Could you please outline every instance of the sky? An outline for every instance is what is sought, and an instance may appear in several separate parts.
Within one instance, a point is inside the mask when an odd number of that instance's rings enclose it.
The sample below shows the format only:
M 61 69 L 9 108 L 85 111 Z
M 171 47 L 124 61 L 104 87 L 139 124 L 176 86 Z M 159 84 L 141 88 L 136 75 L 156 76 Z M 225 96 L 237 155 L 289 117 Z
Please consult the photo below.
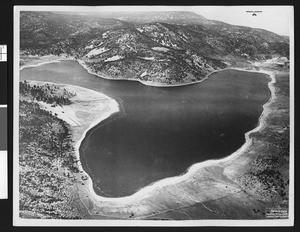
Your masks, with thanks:
M 101 11 L 191 11 L 201 15 L 208 19 L 218 20 L 224 22 L 235 25 L 249 26 L 249 27 L 265 29 L 269 31 L 275 32 L 276 34 L 289 36 L 292 30 L 293 26 L 293 10 L 292 6 L 115 6 L 111 7 L 109 6 L 105 7 L 102 6 L 97 8 Z M 262 11 L 255 14 L 258 16 L 252 16 L 252 13 L 247 13 L 247 11 Z
M 208 19 L 213 19 L 225 22 L 230 24 L 246 26 L 265 29 L 276 33 L 280 35 L 284 35 L 288 36 L 291 28 L 293 26 L 292 22 L 293 18 L 292 8 L 288 7 L 254 7 L 217 7 L 212 10 L 208 8 L 204 7 L 194 7 L 193 11 L 198 14 L 202 15 Z M 258 16 L 252 16 L 252 13 L 247 13 L 247 11 L 259 11 L 255 14 Z

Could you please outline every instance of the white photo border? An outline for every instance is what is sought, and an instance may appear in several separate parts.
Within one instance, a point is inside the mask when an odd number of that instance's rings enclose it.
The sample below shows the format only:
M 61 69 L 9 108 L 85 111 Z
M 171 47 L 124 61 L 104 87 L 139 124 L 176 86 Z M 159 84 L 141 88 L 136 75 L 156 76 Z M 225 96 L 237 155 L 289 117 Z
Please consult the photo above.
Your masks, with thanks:
M 290 179 L 289 204 L 289 219 L 247 220 L 193 220 L 173 221 L 129 220 L 88 220 L 38 219 L 23 219 L 19 217 L 19 133 L 19 81 L 20 27 L 20 11 L 91 11 L 104 10 L 102 11 L 119 10 L 123 11 L 129 9 L 133 11 L 139 9 L 139 7 L 151 7 L 168 11 L 171 6 L 83 6 L 14 6 L 14 48 L 13 97 L 13 102 L 14 106 L 13 111 L 13 193 L 13 226 L 45 226 L 49 227 L 60 226 L 69 226 L 73 227 L 84 226 L 110 226 L 114 227 L 127 226 L 150 226 L 159 227 L 164 226 L 169 227 L 188 226 L 192 227 L 205 226 L 221 227 L 236 226 L 258 227 L 263 226 L 273 227 L 294 226 L 294 136 L 294 50 L 294 11 L 293 6 L 233 6 L 244 10 L 255 9 L 260 9 L 276 7 L 284 7 L 289 8 L 290 12 L 290 73 L 290 167 L 289 171 Z M 178 6 L 185 10 L 193 8 L 195 6 Z M 207 7 L 216 7 L 214 6 L 204 6 Z

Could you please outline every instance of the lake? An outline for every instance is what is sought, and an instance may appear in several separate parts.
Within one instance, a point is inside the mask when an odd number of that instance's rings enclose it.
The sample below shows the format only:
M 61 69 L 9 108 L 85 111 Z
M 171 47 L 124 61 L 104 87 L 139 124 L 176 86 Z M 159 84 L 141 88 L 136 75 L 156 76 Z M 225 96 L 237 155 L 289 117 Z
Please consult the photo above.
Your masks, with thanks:
M 50 63 L 38 67 L 26 68 L 20 71 L 20 79 L 56 82 L 81 86 L 101 92 L 117 100 L 121 107 L 121 111 L 105 120 L 88 132 L 80 147 L 80 155 L 84 169 L 92 177 L 95 191 L 98 195 L 110 197 L 119 197 L 131 195 L 141 188 L 161 179 L 179 175 L 185 173 L 190 166 L 196 163 L 210 159 L 217 159 L 228 156 L 242 146 L 245 141 L 245 133 L 256 127 L 264 105 L 271 95 L 267 84 L 271 79 L 264 74 L 232 70 L 226 70 L 210 75 L 208 79 L 198 84 L 176 87 L 162 88 L 146 86 L 138 82 L 122 80 L 118 81 L 107 80 L 90 74 L 76 61 L 62 61 L 58 63 Z

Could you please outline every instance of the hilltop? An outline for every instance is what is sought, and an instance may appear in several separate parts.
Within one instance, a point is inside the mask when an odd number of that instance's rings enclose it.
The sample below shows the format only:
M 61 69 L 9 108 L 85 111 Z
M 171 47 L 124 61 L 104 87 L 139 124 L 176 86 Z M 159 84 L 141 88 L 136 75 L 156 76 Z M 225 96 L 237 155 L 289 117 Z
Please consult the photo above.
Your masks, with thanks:
M 168 12 L 113 12 L 97 14 L 79 14 L 44 12 L 21 12 L 20 25 L 20 46 L 22 55 L 65 55 L 75 57 L 81 61 L 87 69 L 101 76 L 116 79 L 133 79 L 155 83 L 170 84 L 178 84 L 195 82 L 201 80 L 210 73 L 241 61 L 268 59 L 274 57 L 289 57 L 289 39 L 265 30 L 227 24 L 219 21 L 211 20 L 192 12 L 183 12 L 172 11 Z

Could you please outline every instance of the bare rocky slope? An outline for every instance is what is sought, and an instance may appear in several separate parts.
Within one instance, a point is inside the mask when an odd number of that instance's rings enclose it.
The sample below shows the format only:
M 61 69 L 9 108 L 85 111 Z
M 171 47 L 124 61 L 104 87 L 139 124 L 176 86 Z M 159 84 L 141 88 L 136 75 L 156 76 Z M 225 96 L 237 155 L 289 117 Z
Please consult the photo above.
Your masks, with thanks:
M 134 201 L 122 204 L 96 200 L 89 196 L 89 191 L 86 187 L 89 180 L 74 171 L 69 172 L 70 165 L 64 166 L 65 157 L 72 157 L 72 150 L 68 151 L 69 156 L 47 157 L 48 147 L 38 146 L 36 150 L 22 137 L 22 133 L 32 133 L 31 138 L 39 143 L 60 148 L 53 138 L 44 143 L 48 138 L 39 132 L 52 130 L 54 138 L 64 136 L 65 142 L 71 140 L 65 123 L 31 104 L 21 101 L 20 106 L 20 125 L 25 125 L 20 131 L 20 145 L 24 145 L 20 152 L 20 183 L 26 184 L 20 187 L 20 218 L 80 218 L 109 219 L 114 218 L 160 220 L 227 219 L 265 219 L 270 208 L 280 208 L 287 209 L 289 205 L 289 106 L 289 67 L 281 67 L 276 64 L 279 59 L 272 62 L 256 62 L 251 64 L 243 61 L 260 60 L 272 57 L 288 57 L 288 38 L 264 30 L 235 26 L 203 18 L 192 13 L 188 19 L 189 12 L 146 13 L 143 17 L 121 13 L 98 16 L 94 15 L 86 16 L 45 12 L 21 12 L 21 50 L 23 55 L 65 54 L 76 57 L 93 71 L 111 78 L 125 77 L 143 80 L 151 80 L 164 83 L 179 83 L 202 79 L 205 74 L 237 62 L 236 67 L 245 69 L 275 73 L 274 100 L 269 105 L 270 112 L 262 129 L 250 135 L 252 141 L 248 148 L 235 159 L 199 169 L 191 179 L 174 185 L 155 189 L 152 193 Z M 38 127 L 37 120 L 46 120 L 42 128 Z M 47 186 L 44 192 L 35 186 Z M 50 179 L 56 181 L 49 186 Z M 25 188 L 35 189 L 32 193 Z M 30 181 L 26 181 L 27 177 L 32 177 Z M 52 168 L 57 165 L 58 170 Z
M 240 60 L 260 60 L 277 56 L 289 57 L 289 44 L 287 38 L 265 30 L 232 25 L 217 21 L 207 19 L 192 12 L 154 12 L 130 13 L 120 12 L 86 15 L 78 15 L 62 13 L 42 12 L 21 12 L 20 25 L 20 46 L 23 55 L 32 55 L 65 54 L 73 56 L 82 61 L 88 69 L 99 75 L 109 78 L 125 78 L 164 84 L 176 84 L 189 83 L 201 80 L 208 74 L 216 70 L 221 69 Z

